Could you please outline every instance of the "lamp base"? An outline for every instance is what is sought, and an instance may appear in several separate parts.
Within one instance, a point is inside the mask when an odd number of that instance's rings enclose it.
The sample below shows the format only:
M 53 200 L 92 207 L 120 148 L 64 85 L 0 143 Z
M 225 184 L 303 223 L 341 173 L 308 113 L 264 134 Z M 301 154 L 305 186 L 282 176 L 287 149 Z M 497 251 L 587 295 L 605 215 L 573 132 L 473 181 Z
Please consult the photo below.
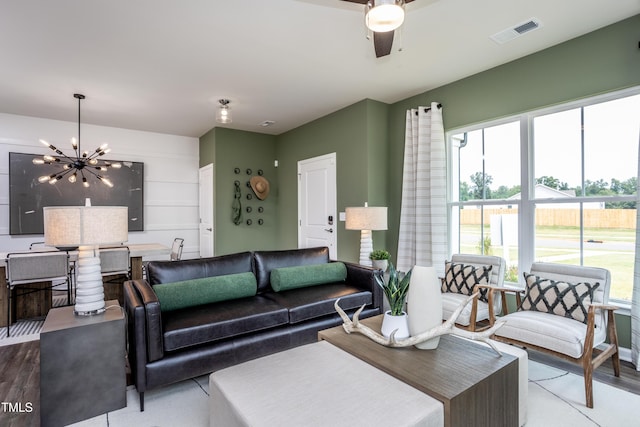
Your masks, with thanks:
M 360 254 L 359 263 L 361 265 L 368 266 L 372 266 L 372 262 L 369 256 L 373 250 L 372 231 L 370 230 L 361 230 Z
M 89 316 L 104 313 L 105 309 L 104 294 L 99 253 L 98 246 L 80 246 L 78 256 L 78 270 L 76 292 L 76 301 L 74 309 L 74 313 L 79 316 Z
M 104 313 L 106 310 L 106 308 L 88 311 L 77 311 L 74 307 L 74 315 L 79 316 L 89 316 L 98 315 Z

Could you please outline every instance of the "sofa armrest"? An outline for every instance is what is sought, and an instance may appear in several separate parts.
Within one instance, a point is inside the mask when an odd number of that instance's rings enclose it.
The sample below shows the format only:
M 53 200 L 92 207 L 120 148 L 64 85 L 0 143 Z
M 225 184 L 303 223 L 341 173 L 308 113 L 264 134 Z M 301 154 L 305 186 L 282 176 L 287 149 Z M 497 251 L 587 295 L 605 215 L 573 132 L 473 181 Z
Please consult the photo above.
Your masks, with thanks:
M 139 279 L 126 282 L 134 289 L 140 300 L 144 308 L 145 321 L 143 325 L 137 326 L 137 328 L 143 328 L 146 338 L 147 361 L 152 362 L 160 359 L 164 356 L 163 351 L 163 334 L 162 321 L 159 301 L 155 292 L 149 283 L 143 279 Z
M 146 326 L 144 305 L 133 285 L 128 281 L 123 285 L 124 302 L 124 306 L 127 318 L 127 352 L 134 382 L 139 392 L 144 392 L 146 389 L 146 373 L 147 347 Z
M 373 307 L 380 308 L 381 312 L 383 309 L 383 293 L 375 278 L 377 276 L 383 277 L 383 270 L 348 262 L 340 261 L 344 263 L 347 269 L 347 282 L 356 287 L 370 291 L 372 294 Z

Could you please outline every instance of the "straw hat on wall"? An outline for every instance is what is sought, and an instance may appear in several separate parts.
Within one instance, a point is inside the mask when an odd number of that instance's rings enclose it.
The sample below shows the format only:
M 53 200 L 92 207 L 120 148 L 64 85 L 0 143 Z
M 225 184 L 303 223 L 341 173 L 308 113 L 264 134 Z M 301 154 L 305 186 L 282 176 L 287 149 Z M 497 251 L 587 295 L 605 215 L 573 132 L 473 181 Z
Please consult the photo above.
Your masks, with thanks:
M 262 200 L 266 199 L 268 195 L 270 190 L 270 186 L 268 180 L 261 176 L 253 176 L 250 180 L 251 187 L 255 194 L 258 199 Z

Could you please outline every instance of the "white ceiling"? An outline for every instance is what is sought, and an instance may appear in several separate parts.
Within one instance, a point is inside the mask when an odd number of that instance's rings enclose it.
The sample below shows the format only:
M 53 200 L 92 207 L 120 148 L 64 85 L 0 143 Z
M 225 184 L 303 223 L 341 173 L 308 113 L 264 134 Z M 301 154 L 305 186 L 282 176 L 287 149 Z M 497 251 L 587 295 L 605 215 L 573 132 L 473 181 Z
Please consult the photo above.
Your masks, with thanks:
M 86 123 L 198 137 L 216 125 L 215 114 L 218 98 L 230 98 L 234 121 L 229 128 L 279 134 L 366 98 L 391 103 L 510 61 L 640 13 L 640 0 L 416 0 L 408 5 L 402 38 L 403 52 L 394 51 L 388 56 L 376 60 L 372 43 L 365 38 L 363 6 L 335 0 L 0 0 L 0 112 L 71 121 L 77 121 L 77 102 L 72 93 L 83 93 L 82 122 Z M 488 36 L 534 17 L 541 21 L 542 27 L 502 46 L 495 43 Z M 267 119 L 277 123 L 267 129 L 258 125 Z

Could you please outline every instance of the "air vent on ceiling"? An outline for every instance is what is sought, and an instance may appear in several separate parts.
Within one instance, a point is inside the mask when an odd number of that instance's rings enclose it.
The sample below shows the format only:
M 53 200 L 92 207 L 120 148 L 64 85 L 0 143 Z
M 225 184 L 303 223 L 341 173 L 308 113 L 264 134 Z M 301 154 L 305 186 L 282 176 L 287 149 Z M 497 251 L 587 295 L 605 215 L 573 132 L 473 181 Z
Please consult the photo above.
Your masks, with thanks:
M 528 32 L 532 31 L 541 27 L 540 21 L 535 18 L 531 18 L 531 19 L 507 29 L 501 31 L 489 37 L 494 41 L 499 44 L 503 44 L 523 35 Z

